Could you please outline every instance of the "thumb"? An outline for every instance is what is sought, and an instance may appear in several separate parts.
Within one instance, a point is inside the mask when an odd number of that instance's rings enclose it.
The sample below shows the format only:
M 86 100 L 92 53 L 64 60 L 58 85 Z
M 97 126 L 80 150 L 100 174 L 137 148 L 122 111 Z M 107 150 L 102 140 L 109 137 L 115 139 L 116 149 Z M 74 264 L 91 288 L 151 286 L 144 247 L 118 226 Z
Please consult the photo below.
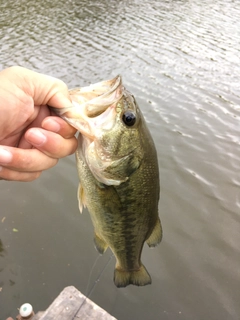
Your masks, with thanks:
M 33 77 L 31 81 L 32 83 L 34 80 L 34 89 L 32 95 L 35 105 L 48 105 L 57 108 L 61 108 L 72 107 L 72 103 L 70 97 L 67 85 L 62 81 L 56 78 L 46 75 L 34 72 Z
M 65 108 L 72 107 L 72 103 L 69 95 L 68 90 L 66 90 L 58 91 L 58 89 L 56 90 L 52 90 L 52 93 L 51 91 L 49 99 L 47 99 L 46 104 L 49 106 L 56 108 Z
M 71 107 L 72 105 L 67 86 L 64 82 L 56 78 L 33 71 L 19 66 L 15 66 L 5 70 L 11 73 L 7 75 L 13 79 L 15 84 L 29 96 L 34 100 L 34 105 L 39 106 L 45 105 L 49 105 L 58 108 Z

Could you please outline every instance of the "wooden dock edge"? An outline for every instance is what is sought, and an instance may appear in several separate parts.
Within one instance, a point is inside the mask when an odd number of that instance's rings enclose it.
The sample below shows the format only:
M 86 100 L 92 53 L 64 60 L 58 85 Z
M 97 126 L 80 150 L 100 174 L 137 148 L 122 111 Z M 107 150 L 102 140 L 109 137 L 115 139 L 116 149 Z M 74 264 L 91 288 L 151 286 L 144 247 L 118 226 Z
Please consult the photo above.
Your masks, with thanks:
M 73 286 L 70 286 L 65 288 L 53 302 L 46 311 L 42 312 L 38 312 L 31 320 L 73 320 L 77 319 L 86 320 L 95 320 L 93 319 L 102 320 L 116 320 L 116 318 L 107 313 L 107 312 L 85 296 Z

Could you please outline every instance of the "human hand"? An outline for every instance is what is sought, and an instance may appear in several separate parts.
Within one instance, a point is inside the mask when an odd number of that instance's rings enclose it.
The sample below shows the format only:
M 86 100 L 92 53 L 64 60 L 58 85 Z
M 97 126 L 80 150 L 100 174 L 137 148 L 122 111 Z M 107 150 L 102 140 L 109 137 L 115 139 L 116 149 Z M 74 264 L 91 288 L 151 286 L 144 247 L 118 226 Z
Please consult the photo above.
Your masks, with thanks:
M 30 181 L 39 177 L 42 171 L 52 167 L 57 163 L 58 159 L 71 154 L 76 150 L 77 145 L 77 141 L 75 137 L 76 130 L 59 117 L 53 116 L 47 105 L 50 105 L 56 108 L 71 107 L 67 86 L 61 81 L 52 77 L 45 75 L 20 67 L 11 67 L 0 72 L 0 179 L 22 181 Z

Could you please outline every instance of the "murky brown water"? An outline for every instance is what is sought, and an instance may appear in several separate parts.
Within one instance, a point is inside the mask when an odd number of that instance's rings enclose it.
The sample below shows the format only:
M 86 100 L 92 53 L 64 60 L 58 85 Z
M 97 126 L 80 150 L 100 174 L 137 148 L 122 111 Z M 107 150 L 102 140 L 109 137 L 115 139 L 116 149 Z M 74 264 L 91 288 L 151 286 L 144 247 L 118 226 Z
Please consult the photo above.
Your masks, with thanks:
M 168 1 L 108 1 L 60 1 L 15 1 L 0 1 L 0 69 L 17 64 L 61 78 L 72 87 L 87 84 L 109 78 L 120 73 L 126 86 L 136 97 L 147 120 L 158 150 L 161 175 L 161 192 L 160 213 L 164 230 L 163 244 L 153 250 L 144 247 L 143 260 L 152 276 L 153 285 L 141 288 L 131 286 L 124 289 L 117 289 L 112 282 L 114 263 L 112 259 L 89 297 L 119 319 L 179 319 L 185 320 L 200 319 L 223 320 L 240 318 L 240 195 L 240 34 L 240 4 L 238 0 Z M 90 272 L 98 255 L 94 248 L 92 240 L 92 227 L 87 210 L 81 216 L 78 211 L 76 196 L 78 181 L 73 155 L 63 160 L 54 168 L 44 173 L 40 179 L 31 183 L 0 182 L 0 320 L 16 315 L 18 307 L 25 302 L 30 302 L 36 311 L 46 308 L 65 286 L 73 285 L 86 294 Z M 90 289 L 111 256 L 108 252 L 98 259 L 90 277 Z

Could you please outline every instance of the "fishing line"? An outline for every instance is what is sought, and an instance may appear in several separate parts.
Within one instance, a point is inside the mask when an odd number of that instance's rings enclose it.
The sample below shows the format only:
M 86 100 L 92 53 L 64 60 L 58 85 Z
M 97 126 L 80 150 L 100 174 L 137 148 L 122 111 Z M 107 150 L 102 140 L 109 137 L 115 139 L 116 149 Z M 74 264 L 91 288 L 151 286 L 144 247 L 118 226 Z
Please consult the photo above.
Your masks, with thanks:
M 94 282 L 92 287 L 87 295 L 85 295 L 85 297 L 83 301 L 80 305 L 73 317 L 72 320 L 73 320 L 77 317 L 76 316 L 81 309 L 84 304 L 85 303 L 87 298 L 89 298 L 93 291 L 97 285 L 97 284 L 100 280 L 100 279 L 110 262 L 113 256 L 113 254 L 112 252 L 107 262 L 103 268 L 100 272 L 98 276 Z M 96 264 L 100 257 L 100 254 L 96 259 L 92 268 L 91 269 L 89 276 L 89 280 L 87 285 L 87 289 L 89 288 L 90 279 L 94 268 L 96 265 Z M 87 294 L 87 290 L 86 291 Z
M 99 282 L 101 277 L 109 264 L 113 256 L 113 253 L 111 253 L 111 255 L 108 260 L 104 267 L 103 268 L 100 272 L 97 278 L 94 282 L 93 286 L 89 292 L 89 295 L 88 293 L 87 298 L 89 298 L 97 284 Z M 100 258 L 100 255 L 99 256 Z
M 88 292 L 90 284 L 90 282 L 92 275 L 94 269 L 97 263 L 101 256 L 102 255 L 98 254 L 97 258 L 96 258 L 94 263 L 92 267 L 90 272 L 88 281 L 87 286 L 85 292 L 85 296 L 89 297 L 88 296 Z

